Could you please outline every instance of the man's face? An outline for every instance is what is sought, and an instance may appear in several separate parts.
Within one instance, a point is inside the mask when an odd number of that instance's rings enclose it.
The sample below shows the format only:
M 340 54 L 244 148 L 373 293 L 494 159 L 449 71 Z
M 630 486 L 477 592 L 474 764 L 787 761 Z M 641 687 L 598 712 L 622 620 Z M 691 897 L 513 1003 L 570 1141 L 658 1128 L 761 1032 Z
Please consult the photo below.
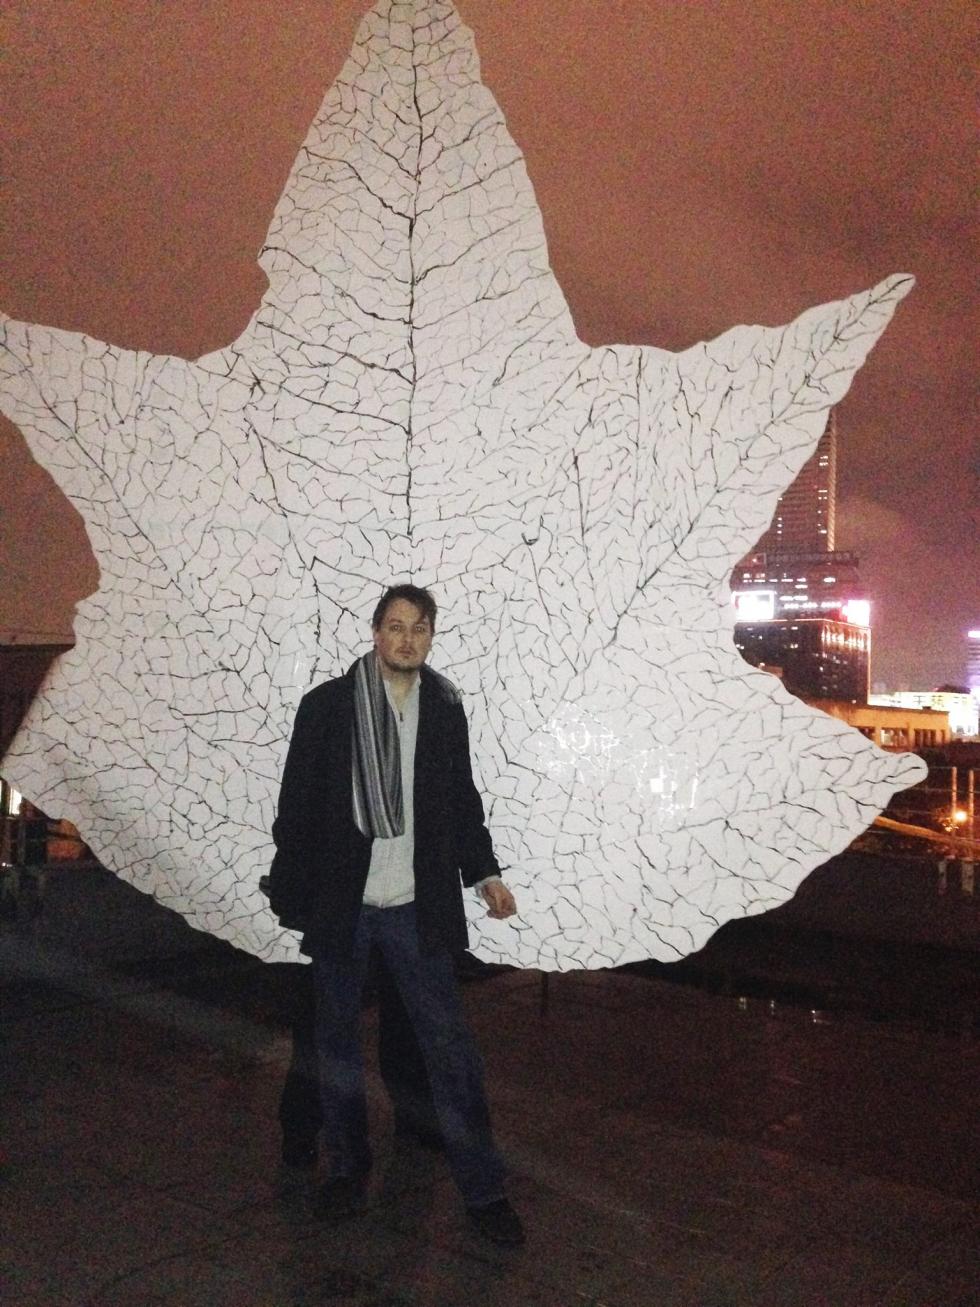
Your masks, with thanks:
M 433 633 L 429 621 L 416 606 L 404 599 L 397 599 L 387 607 L 379 627 L 374 630 L 374 646 L 381 663 L 383 675 L 416 671 L 422 666 L 431 648 Z

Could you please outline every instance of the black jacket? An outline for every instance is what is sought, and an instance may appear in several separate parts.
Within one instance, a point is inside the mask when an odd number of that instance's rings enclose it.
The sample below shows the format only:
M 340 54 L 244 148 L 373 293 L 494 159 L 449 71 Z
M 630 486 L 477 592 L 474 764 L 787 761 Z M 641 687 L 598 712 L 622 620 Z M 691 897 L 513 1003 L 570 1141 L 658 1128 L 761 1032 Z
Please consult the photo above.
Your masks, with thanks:
M 369 868 L 372 840 L 362 835 L 354 823 L 352 800 L 352 736 L 354 667 L 345 676 L 316 686 L 300 702 L 285 765 L 273 836 L 277 850 L 269 877 L 270 904 L 283 926 L 303 932 L 302 951 L 308 954 L 320 946 L 350 950 Z M 470 886 L 499 870 L 486 825 L 482 801 L 472 779 L 466 718 L 459 698 L 422 667 L 414 787 L 415 855 L 415 899 L 420 945 L 425 951 L 466 949 L 468 942 L 461 883 Z

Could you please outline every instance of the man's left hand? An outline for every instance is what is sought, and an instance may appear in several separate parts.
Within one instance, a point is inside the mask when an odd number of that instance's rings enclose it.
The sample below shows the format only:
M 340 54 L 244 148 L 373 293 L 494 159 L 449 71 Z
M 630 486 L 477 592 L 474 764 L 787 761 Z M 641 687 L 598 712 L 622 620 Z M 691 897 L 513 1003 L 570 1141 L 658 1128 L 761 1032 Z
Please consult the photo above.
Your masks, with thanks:
M 492 880 L 481 888 L 481 894 L 488 907 L 488 915 L 495 919 L 505 919 L 516 914 L 517 909 L 514 897 L 510 890 L 499 880 Z

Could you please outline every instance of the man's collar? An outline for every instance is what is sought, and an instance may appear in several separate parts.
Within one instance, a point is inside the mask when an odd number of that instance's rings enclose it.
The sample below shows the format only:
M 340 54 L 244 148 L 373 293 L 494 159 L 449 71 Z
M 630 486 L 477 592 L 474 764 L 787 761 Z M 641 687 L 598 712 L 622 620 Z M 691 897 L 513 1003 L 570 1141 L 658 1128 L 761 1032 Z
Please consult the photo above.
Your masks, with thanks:
M 417 673 L 406 691 L 406 697 L 416 693 L 421 681 L 421 676 Z M 394 683 L 394 678 L 390 678 L 382 676 L 382 682 L 385 688 L 386 693 L 390 693 Z

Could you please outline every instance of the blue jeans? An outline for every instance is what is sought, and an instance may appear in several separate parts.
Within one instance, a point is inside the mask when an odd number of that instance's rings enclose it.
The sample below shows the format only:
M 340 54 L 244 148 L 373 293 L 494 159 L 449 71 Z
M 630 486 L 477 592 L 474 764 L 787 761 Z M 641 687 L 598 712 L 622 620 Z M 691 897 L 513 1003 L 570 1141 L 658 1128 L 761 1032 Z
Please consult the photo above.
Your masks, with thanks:
M 477 1206 L 503 1197 L 504 1166 L 493 1141 L 483 1081 L 483 1064 L 463 1015 L 451 956 L 446 950 L 430 955 L 419 950 L 414 903 L 388 909 L 362 905 L 351 955 L 339 956 L 331 950 L 315 953 L 313 963 L 317 1002 L 316 1034 L 326 1142 L 331 1151 L 330 1177 L 365 1174 L 371 1165 L 360 1035 L 361 999 L 369 952 L 373 944 L 380 950 L 408 1014 L 426 1065 L 434 1104 L 452 1174 L 467 1206 Z

